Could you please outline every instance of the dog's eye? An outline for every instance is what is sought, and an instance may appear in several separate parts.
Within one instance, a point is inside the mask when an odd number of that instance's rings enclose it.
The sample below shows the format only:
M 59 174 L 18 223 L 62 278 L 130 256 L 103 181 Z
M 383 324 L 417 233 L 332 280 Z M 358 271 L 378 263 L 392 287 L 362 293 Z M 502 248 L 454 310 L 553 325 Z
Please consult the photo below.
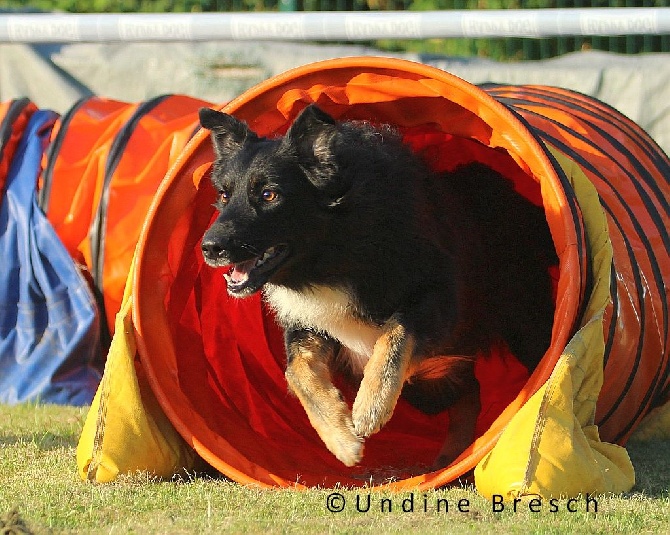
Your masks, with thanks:
M 266 202 L 270 203 L 276 201 L 279 197 L 279 193 L 275 190 L 266 188 L 261 192 L 261 196 L 264 202 Z
M 218 201 L 221 205 L 225 205 L 229 203 L 230 197 L 230 192 L 227 190 L 222 190 L 218 192 Z

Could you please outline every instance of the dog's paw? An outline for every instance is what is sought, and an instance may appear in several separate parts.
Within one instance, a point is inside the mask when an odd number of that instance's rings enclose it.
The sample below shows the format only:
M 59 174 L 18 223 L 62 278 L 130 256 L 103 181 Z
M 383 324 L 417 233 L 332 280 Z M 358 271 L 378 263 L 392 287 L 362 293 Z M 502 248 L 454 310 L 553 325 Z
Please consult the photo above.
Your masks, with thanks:
M 359 463 L 363 456 L 364 442 L 361 438 L 353 433 L 343 436 L 338 437 L 337 446 L 331 449 L 331 451 L 339 461 L 341 461 L 345 466 L 350 467 L 354 466 Z
M 392 416 L 397 397 L 384 396 L 377 392 L 371 392 L 362 384 L 354 402 L 352 410 L 352 414 L 353 426 L 356 434 L 361 437 L 367 437 L 379 431 Z
M 321 428 L 319 434 L 326 446 L 335 456 L 339 460 L 345 465 L 349 467 L 356 465 L 361 459 L 363 455 L 364 443 L 363 439 L 356 434 L 352 420 L 348 413 L 343 411 L 335 411 L 331 418 L 330 424 Z

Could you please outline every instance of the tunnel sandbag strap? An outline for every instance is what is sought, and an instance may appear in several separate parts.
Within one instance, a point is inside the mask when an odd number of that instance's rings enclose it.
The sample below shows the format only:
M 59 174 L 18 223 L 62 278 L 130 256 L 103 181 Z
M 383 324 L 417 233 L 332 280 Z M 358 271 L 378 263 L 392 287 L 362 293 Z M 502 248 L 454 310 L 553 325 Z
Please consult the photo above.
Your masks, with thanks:
M 610 277 L 613 251 L 608 236 L 607 222 L 595 188 L 582 171 L 573 161 L 554 150 L 553 155 L 572 184 L 583 215 L 587 248 L 593 263 L 594 283 L 581 325 L 565 349 L 549 379 L 512 418 L 496 445 L 475 469 L 475 480 L 478 492 L 491 499 L 497 494 L 509 499 L 532 495 L 544 497 L 575 496 L 581 493 L 625 492 L 631 489 L 635 481 L 634 470 L 626 450 L 620 446 L 601 441 L 594 421 L 597 401 L 603 380 L 603 361 L 604 353 L 603 314 L 610 301 Z
M 176 432 L 160 408 L 144 376 L 141 366 L 136 360 L 136 346 L 135 333 L 132 321 L 132 296 L 129 283 L 125 289 L 121 311 L 116 315 L 115 334 L 109 352 L 102 380 L 96 393 L 77 446 L 77 464 L 81 479 L 102 483 L 112 481 L 120 474 L 132 473 L 138 470 L 146 471 L 158 477 L 169 478 L 194 468 L 196 457 L 193 451 Z M 132 280 L 133 270 L 131 265 L 129 280 Z

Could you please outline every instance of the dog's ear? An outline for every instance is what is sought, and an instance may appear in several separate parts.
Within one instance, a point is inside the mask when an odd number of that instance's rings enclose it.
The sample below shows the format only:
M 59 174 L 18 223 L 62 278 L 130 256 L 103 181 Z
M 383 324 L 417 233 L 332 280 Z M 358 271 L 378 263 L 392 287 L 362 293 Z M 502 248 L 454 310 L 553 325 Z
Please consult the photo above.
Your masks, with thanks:
M 213 144 L 217 158 L 227 157 L 240 149 L 244 143 L 246 139 L 256 135 L 245 124 L 232 116 L 225 113 L 208 108 L 200 108 L 199 113 L 199 117 L 201 126 L 211 131 Z
M 334 119 L 312 103 L 299 114 L 287 132 L 283 142 L 300 156 L 304 163 L 311 162 L 323 165 L 330 165 L 332 158 L 331 144 L 337 133 L 337 125 Z
M 308 179 L 321 191 L 328 197 L 340 196 L 347 186 L 338 183 L 337 163 L 335 157 L 334 145 L 339 134 L 338 126 L 334 118 L 322 110 L 316 104 L 311 104 L 300 113 L 287 132 L 283 142 L 292 151 L 298 155 L 307 172 Z
M 315 104 L 310 104 L 298 115 L 287 132 L 285 140 L 290 143 L 296 148 L 312 153 L 318 150 L 318 144 L 327 142 L 329 137 L 336 131 L 336 121 L 328 114 L 322 110 Z

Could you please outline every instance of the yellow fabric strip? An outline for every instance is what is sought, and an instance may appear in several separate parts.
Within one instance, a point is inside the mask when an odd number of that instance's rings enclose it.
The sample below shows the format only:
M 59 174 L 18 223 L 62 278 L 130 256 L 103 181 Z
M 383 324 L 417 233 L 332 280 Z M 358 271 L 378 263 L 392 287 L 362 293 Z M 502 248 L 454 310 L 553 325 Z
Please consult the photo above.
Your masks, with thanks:
M 491 500 L 495 494 L 507 500 L 526 496 L 555 497 L 573 497 L 590 493 L 618 493 L 630 490 L 635 482 L 634 470 L 625 448 L 601 441 L 594 420 L 596 405 L 603 379 L 604 337 L 603 330 L 603 312 L 610 303 L 609 293 L 612 257 L 612 248 L 608 236 L 607 221 L 595 189 L 578 165 L 558 151 L 550 149 L 573 186 L 583 215 L 587 244 L 593 261 L 594 287 L 588 300 L 583 322 L 565 349 L 550 378 L 512 419 L 494 448 L 475 468 L 475 482 L 479 492 Z

